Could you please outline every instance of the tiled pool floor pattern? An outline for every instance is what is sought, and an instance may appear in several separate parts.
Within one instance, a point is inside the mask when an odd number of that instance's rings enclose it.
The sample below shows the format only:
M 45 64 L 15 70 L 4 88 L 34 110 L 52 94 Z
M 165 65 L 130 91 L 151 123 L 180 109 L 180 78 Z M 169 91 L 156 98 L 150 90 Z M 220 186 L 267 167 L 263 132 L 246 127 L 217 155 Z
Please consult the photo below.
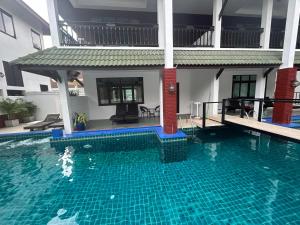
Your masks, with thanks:
M 156 224 L 300 224 L 300 145 L 263 135 L 259 136 L 223 129 L 200 134 L 188 148 L 188 159 L 183 162 L 162 164 L 159 159 L 159 149 L 153 140 L 150 145 L 138 150 L 128 149 L 115 151 L 107 146 L 97 147 L 97 142 L 69 147 L 64 159 L 72 159 L 64 165 L 62 159 L 63 151 L 51 148 L 47 139 L 31 141 L 0 143 L 0 224 Z

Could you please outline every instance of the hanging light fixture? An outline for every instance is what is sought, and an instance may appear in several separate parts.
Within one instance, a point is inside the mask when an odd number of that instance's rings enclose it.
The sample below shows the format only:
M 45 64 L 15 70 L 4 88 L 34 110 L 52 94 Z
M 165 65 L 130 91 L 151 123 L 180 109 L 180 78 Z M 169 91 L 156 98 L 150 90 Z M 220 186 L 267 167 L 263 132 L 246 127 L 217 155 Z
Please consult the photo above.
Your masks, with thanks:
M 300 82 L 296 80 L 292 80 L 294 81 L 291 81 L 291 86 L 294 87 L 294 88 L 299 86 L 300 84 Z
M 169 93 L 173 93 L 176 92 L 176 88 L 174 84 L 174 83 L 171 82 L 169 85 Z

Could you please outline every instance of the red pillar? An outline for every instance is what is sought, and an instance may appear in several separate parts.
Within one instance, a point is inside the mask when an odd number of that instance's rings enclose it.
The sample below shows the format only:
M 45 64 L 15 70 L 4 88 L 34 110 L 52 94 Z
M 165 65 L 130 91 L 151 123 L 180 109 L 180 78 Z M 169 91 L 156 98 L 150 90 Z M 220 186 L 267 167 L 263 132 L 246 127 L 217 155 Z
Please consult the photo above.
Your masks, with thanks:
M 275 99 L 293 99 L 294 97 L 294 87 L 292 87 L 292 81 L 296 80 L 297 69 L 295 68 L 284 68 L 286 69 L 282 69 L 278 70 L 277 75 L 276 87 L 275 94 Z M 294 103 L 288 103 L 276 102 L 275 101 L 274 106 L 272 121 L 274 123 L 280 123 L 278 124 L 290 123 L 292 114 L 293 104 Z
M 168 134 L 172 134 L 177 132 L 177 118 L 176 113 L 177 109 L 176 80 L 176 68 L 172 68 L 170 69 L 163 69 L 163 112 L 164 128 L 164 132 Z M 175 91 L 173 92 L 170 91 L 170 87 L 172 84 L 174 88 L 175 86 Z

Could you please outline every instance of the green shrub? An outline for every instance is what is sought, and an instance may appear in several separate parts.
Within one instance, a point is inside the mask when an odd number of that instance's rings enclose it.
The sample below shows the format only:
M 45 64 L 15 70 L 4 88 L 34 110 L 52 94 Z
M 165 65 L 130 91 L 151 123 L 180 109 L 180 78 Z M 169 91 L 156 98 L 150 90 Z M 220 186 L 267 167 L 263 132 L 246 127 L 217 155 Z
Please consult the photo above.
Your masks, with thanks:
M 18 114 L 22 113 L 27 112 L 27 110 L 24 105 L 20 99 L 14 100 L 8 98 L 6 99 L 2 99 L 4 100 L 0 101 L 0 111 L 8 115 L 8 120 L 11 120 L 16 119 Z

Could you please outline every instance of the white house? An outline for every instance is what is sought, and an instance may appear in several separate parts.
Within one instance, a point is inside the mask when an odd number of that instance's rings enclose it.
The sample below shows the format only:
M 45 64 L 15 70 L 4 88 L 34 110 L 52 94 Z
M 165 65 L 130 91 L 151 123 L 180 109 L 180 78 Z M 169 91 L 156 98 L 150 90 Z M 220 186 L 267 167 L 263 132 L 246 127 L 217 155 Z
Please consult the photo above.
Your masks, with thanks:
M 300 0 L 279 1 L 267 0 L 240 1 L 204 0 L 119 0 L 111 1 L 79 0 L 48 0 L 48 7 L 52 40 L 56 47 L 45 50 L 35 55 L 29 55 L 14 62 L 25 71 L 34 72 L 59 80 L 61 107 L 64 120 L 65 130 L 69 134 L 72 130 L 71 113 L 79 109 L 88 114 L 91 120 L 108 119 L 116 112 L 116 104 L 134 102 L 152 108 L 160 105 L 160 122 L 166 133 L 174 133 L 177 129 L 176 113 L 191 114 L 191 102 L 218 102 L 226 98 L 293 98 L 294 92 L 291 82 L 296 79 L 297 67 L 300 63 L 300 53 L 295 49 L 300 47 L 298 32 L 300 8 Z M 71 103 L 67 89 L 68 71 L 82 71 L 85 91 L 85 100 L 80 103 Z M 290 110 L 287 104 L 278 104 L 274 111 L 279 122 L 284 122 Z M 217 114 L 220 106 L 212 103 L 208 110 L 210 114 Z M 258 112 L 258 105 L 255 104 L 254 112 Z
M 38 91 L 38 92 L 50 90 L 50 79 L 47 77 L 19 70 L 19 69 L 9 64 L 9 62 L 19 57 L 39 51 L 44 49 L 43 35 L 49 35 L 50 33 L 49 26 L 47 22 L 43 20 L 40 16 L 24 3 L 20 0 L 2 0 L 0 3 L 0 96 L 3 97 L 24 96 L 27 92 Z

